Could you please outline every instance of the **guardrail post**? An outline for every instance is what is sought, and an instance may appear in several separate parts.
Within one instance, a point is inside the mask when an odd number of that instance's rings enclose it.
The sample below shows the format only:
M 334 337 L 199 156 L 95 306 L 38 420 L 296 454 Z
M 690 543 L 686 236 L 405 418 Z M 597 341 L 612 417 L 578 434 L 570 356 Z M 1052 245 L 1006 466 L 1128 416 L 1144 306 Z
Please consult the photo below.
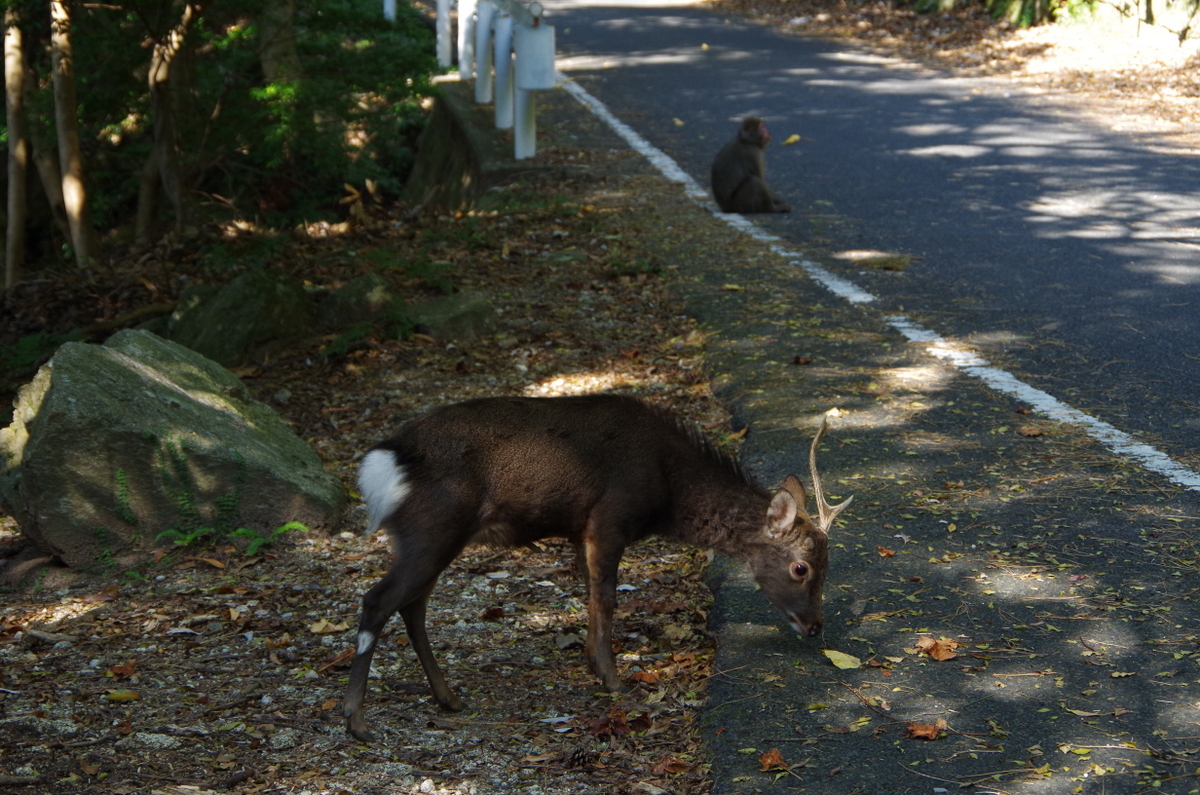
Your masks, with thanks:
M 502 10 L 495 16 L 493 41 L 495 70 L 495 94 L 494 105 L 495 125 L 497 129 L 508 129 L 514 126 L 514 87 L 512 46 L 514 21 L 512 15 Z
M 452 64 L 451 37 L 450 0 L 436 0 L 437 15 L 435 24 L 436 42 L 436 55 L 439 66 L 448 67 Z M 389 0 L 394 4 L 395 0 Z
M 458 0 L 458 51 L 460 80 L 468 80 L 474 78 L 474 48 L 476 0 Z
M 489 0 L 478 0 L 475 33 L 475 101 L 481 105 L 492 101 L 492 24 L 497 7 Z
M 541 4 L 533 3 L 530 9 L 534 16 L 532 26 L 520 26 L 514 29 L 515 75 L 514 156 L 518 160 L 531 158 L 536 154 L 536 117 L 533 91 L 556 87 L 556 71 L 554 67 L 555 31 L 553 26 L 541 24 Z

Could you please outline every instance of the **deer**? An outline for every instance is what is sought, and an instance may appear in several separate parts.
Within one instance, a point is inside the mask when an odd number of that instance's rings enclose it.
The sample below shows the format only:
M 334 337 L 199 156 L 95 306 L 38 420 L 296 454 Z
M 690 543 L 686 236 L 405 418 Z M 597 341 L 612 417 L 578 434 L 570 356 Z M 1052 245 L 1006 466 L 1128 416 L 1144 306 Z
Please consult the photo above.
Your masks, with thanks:
M 613 622 L 619 563 L 627 546 L 655 534 L 714 549 L 745 562 L 764 593 L 800 636 L 817 637 L 822 631 L 822 591 L 828 563 L 828 535 L 836 517 L 853 499 L 832 506 L 826 501 L 816 466 L 817 449 L 828 425 L 824 418 L 809 450 L 809 468 L 818 515 L 815 521 L 808 512 L 806 490 L 796 475 L 789 474 L 773 494 L 758 484 L 735 460 L 704 439 L 699 430 L 673 414 L 635 398 L 611 394 L 558 397 L 488 397 L 438 407 L 402 426 L 397 434 L 369 449 L 360 460 L 357 484 L 368 513 L 367 535 L 384 526 L 392 542 L 395 560 L 387 574 L 364 595 L 343 709 L 349 734 L 363 742 L 374 741 L 362 710 L 372 658 L 386 622 L 399 611 L 436 703 L 443 711 L 461 711 L 465 704 L 449 686 L 433 655 L 426 627 L 427 602 L 440 575 L 468 545 L 523 546 L 545 538 L 565 538 L 573 545 L 578 569 L 587 591 L 586 657 L 592 671 L 608 691 L 622 691 L 613 645 Z

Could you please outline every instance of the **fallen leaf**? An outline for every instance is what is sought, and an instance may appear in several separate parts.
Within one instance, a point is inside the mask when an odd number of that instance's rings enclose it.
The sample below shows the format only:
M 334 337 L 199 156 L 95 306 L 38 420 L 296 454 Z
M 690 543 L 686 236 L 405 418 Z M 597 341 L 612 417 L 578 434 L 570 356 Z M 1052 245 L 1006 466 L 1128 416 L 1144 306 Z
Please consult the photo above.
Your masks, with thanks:
M 666 774 L 680 774 L 688 771 L 692 768 L 688 763 L 676 757 L 668 757 L 656 764 L 652 771 L 654 775 L 659 776 Z
M 786 139 L 781 144 L 787 146 L 793 145 L 801 140 L 801 136 L 797 134 L 792 134 Z
M 1072 714 L 1082 717 L 1095 717 L 1105 713 L 1100 712 L 1079 710 L 1068 708 L 1064 706 L 1064 709 Z
M 861 661 L 854 656 L 830 649 L 823 650 L 823 654 L 839 669 L 855 669 L 861 667 Z
M 907 725 L 903 736 L 915 739 L 935 740 L 939 738 L 939 733 L 945 728 L 944 721 L 939 721 L 938 725 L 913 723 Z
M 325 619 L 320 619 L 309 627 L 309 631 L 315 634 L 330 634 L 347 631 L 348 626 L 345 622 L 337 623 L 331 622 Z
M 673 118 L 673 124 L 678 127 L 681 127 L 685 126 L 685 122 L 677 118 Z
M 137 658 L 128 660 L 127 664 L 115 666 L 109 669 L 109 673 L 115 678 L 129 678 L 134 675 Z
M 1030 425 L 1021 425 L 1016 429 L 1018 434 L 1024 437 L 1039 437 L 1045 435 L 1045 431 L 1041 428 Z
M 86 595 L 81 599 L 82 602 L 91 604 L 109 602 L 116 598 L 119 590 L 119 586 L 113 586 L 97 593 Z
M 915 645 L 916 649 L 927 654 L 932 658 L 939 661 L 945 661 L 953 659 L 957 656 L 956 648 L 961 645 L 956 641 L 946 638 L 936 640 L 929 636 L 920 636 Z
M 112 690 L 104 694 L 103 699 L 113 702 L 124 702 L 140 700 L 141 696 L 138 692 L 126 689 Z
M 616 736 L 624 736 L 630 733 L 630 729 L 624 718 L 624 713 L 614 712 L 608 716 L 595 719 L 587 725 L 586 730 L 595 737 Z
M 556 752 L 554 753 L 548 753 L 523 757 L 520 760 L 521 762 L 538 763 L 549 761 L 557 758 L 560 755 Z
M 800 366 L 806 366 L 812 364 L 814 360 L 812 358 L 804 356 L 797 356 L 793 358 L 792 364 Z
M 351 647 L 345 649 L 336 655 L 323 661 L 317 668 L 320 673 L 332 667 L 342 667 L 350 664 L 355 656 L 355 649 Z
M 760 755 L 760 771 L 765 772 L 775 770 L 788 770 L 789 768 L 785 762 L 779 749 L 772 749 Z
M 877 546 L 876 549 L 878 554 L 885 559 L 894 556 L 896 553 L 896 551 L 882 546 Z

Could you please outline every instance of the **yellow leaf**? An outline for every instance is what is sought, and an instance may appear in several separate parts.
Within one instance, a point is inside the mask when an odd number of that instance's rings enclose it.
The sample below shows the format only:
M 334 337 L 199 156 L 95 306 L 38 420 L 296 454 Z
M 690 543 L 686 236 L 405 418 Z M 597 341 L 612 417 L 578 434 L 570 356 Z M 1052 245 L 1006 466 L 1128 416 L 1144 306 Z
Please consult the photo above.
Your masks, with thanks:
M 793 134 L 783 141 L 783 145 L 793 145 L 801 140 L 801 135 Z
M 685 126 L 685 122 L 677 118 L 673 118 L 673 122 L 675 126 L 680 127 Z
M 722 289 L 726 291 L 743 291 L 746 289 L 742 286 L 737 284 L 730 283 L 722 285 Z
M 346 623 L 336 623 L 330 622 L 325 619 L 320 619 L 309 627 L 310 631 L 316 634 L 329 634 L 346 631 L 347 627 Z
M 112 702 L 124 702 L 140 700 L 141 696 L 137 691 L 126 689 L 108 691 L 103 698 Z
M 855 669 L 861 667 L 861 661 L 855 657 L 835 650 L 827 649 L 822 652 L 838 669 Z

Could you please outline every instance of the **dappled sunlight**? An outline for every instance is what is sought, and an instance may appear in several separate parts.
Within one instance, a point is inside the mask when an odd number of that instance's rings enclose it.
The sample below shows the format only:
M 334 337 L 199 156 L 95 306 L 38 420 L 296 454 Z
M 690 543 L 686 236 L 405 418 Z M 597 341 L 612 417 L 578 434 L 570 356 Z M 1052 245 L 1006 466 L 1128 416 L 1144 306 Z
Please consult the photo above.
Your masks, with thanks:
M 553 7 L 558 8 L 637 8 L 641 9 L 664 8 L 698 5 L 702 4 L 705 0 L 554 0 Z
M 556 68 L 565 73 L 581 71 L 650 65 L 685 65 L 695 62 L 699 56 L 695 53 L 687 52 L 670 53 L 666 52 L 633 54 L 621 56 L 614 55 L 592 56 L 571 56 L 561 57 L 556 60 Z
M 627 390 L 644 391 L 668 386 L 668 380 L 651 376 L 639 376 L 624 370 L 607 369 L 557 375 L 530 385 L 523 390 L 524 395 L 532 397 L 543 397 L 593 394 L 608 391 Z
M 71 623 L 85 618 L 92 613 L 107 610 L 108 597 L 83 596 L 78 598 L 65 598 L 57 604 L 48 604 L 30 605 L 24 610 L 14 610 L 5 616 L 5 622 L 11 624 L 19 624 L 29 629 L 48 631 L 56 631 L 70 628 Z
M 924 363 L 911 366 L 884 369 L 879 372 L 879 379 L 897 389 L 925 392 L 934 392 L 948 388 L 957 374 L 953 369 L 933 363 Z
M 937 157 L 972 158 L 980 157 L 991 151 L 986 147 L 969 144 L 944 144 L 936 146 L 923 147 L 905 150 L 900 150 L 901 153 L 916 157 Z
M 1200 265 L 1196 264 L 1174 263 L 1151 263 L 1130 266 L 1130 270 L 1136 273 L 1144 273 L 1153 275 L 1160 283 L 1179 285 L 1193 285 L 1200 284 Z

